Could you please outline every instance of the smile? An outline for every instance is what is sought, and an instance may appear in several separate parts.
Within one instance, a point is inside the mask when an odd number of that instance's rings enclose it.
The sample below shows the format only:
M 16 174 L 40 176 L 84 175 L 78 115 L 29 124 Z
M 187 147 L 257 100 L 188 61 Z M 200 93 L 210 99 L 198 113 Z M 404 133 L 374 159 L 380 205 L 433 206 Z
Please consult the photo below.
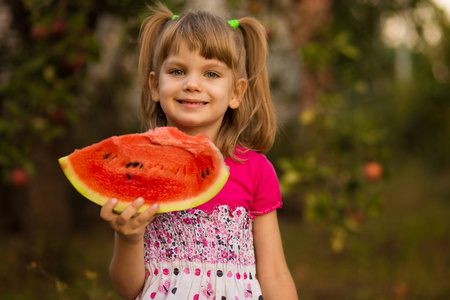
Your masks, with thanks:
M 207 102 L 201 102 L 193 101 L 177 100 L 178 103 L 185 105 L 203 105 L 201 106 L 208 104 Z

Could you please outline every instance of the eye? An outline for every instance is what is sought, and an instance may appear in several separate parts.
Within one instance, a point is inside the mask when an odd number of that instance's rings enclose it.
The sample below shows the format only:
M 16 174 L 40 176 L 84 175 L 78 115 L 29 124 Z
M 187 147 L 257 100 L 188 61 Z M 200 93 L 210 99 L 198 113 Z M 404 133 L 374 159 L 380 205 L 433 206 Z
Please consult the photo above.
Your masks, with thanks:
M 208 78 L 212 79 L 217 78 L 220 76 L 216 73 L 211 71 L 209 72 L 207 72 L 205 76 Z
M 177 69 L 170 71 L 170 75 L 171 74 L 175 76 L 180 76 L 184 74 L 185 73 L 181 70 Z

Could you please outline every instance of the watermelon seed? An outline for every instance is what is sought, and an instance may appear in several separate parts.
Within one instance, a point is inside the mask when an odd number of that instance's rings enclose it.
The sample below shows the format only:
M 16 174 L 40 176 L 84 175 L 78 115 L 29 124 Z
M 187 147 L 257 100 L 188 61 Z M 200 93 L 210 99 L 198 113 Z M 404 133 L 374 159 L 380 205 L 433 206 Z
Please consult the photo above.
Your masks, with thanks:
M 131 177 L 131 174 L 127 173 L 127 175 L 126 175 L 128 179 L 131 179 L 132 175 Z
M 209 170 L 210 169 L 206 169 L 206 174 L 208 177 L 210 173 Z
M 126 168 L 129 168 L 132 164 L 132 162 L 130 162 L 126 164 Z
M 205 178 L 205 175 L 203 171 L 201 172 L 202 178 Z
M 103 158 L 104 159 L 110 158 L 109 157 L 111 153 L 106 154 Z
M 142 169 L 144 165 L 142 163 L 139 168 Z
M 140 163 L 138 162 L 134 162 L 133 165 L 133 167 L 137 167 Z

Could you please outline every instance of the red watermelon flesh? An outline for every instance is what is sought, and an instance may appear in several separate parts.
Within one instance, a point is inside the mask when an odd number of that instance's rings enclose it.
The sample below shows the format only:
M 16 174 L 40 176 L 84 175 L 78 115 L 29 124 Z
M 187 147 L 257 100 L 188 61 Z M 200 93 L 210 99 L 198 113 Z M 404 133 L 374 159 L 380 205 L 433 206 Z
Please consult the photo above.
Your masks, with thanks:
M 70 155 L 60 158 L 59 162 L 68 179 L 79 192 L 87 198 L 100 205 L 104 205 L 109 199 L 114 198 L 119 199 L 115 210 L 122 211 L 132 202 L 139 197 L 144 198 L 145 202 L 140 212 L 155 203 L 160 204 L 159 213 L 185 209 L 195 207 L 208 201 L 218 193 L 227 181 L 230 171 L 224 162 L 222 154 L 205 135 L 190 136 L 173 127 L 162 127 L 142 133 L 114 136 L 80 150 L 76 150 Z

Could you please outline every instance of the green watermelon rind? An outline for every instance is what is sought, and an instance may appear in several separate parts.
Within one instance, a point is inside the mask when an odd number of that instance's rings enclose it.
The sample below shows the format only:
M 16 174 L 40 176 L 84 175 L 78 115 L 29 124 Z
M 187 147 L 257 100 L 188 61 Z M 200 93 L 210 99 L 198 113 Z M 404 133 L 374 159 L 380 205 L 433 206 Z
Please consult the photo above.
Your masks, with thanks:
M 187 209 L 195 207 L 205 203 L 217 195 L 226 183 L 229 176 L 229 167 L 222 161 L 221 170 L 217 179 L 206 191 L 196 196 L 178 201 L 162 202 L 159 203 L 159 209 L 156 213 L 162 213 Z M 91 201 L 103 207 L 111 198 L 103 195 L 88 187 L 77 175 L 72 166 L 68 155 L 59 159 L 58 160 L 60 165 L 65 175 L 77 191 L 82 195 Z M 120 201 L 122 200 L 117 198 L 118 202 L 114 209 L 116 211 L 123 211 L 132 203 L 130 202 Z M 139 214 L 144 211 L 154 203 L 142 205 L 138 211 Z

